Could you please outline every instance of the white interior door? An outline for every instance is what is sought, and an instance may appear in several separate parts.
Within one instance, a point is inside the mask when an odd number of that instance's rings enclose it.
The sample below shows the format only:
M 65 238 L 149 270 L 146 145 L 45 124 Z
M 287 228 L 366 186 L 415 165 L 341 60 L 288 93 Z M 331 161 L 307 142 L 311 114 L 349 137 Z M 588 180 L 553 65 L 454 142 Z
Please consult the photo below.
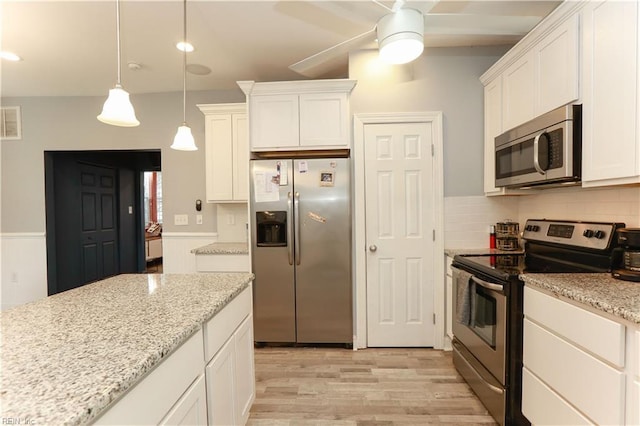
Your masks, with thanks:
M 433 252 L 434 248 L 433 234 L 434 230 L 433 189 L 432 123 L 392 123 L 388 124 L 368 124 L 364 126 L 366 213 L 367 267 L 367 346 L 433 346 L 435 333 L 434 316 Z

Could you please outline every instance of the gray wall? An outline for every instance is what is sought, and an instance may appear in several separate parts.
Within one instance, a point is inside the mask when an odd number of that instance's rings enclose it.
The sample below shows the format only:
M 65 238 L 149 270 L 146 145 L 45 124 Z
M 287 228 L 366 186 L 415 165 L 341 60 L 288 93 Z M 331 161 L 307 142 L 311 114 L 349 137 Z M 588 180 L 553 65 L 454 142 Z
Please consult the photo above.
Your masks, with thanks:
M 134 128 L 123 128 L 103 124 L 96 119 L 106 98 L 106 89 L 104 97 L 43 97 L 1 98 L 3 106 L 20 106 L 22 111 L 22 141 L 1 141 L 1 216 L 0 232 L 45 232 L 44 167 L 44 150 L 111 150 L 160 149 L 162 154 L 164 230 L 176 232 L 216 232 L 216 206 L 204 203 L 205 193 L 204 117 L 195 104 L 212 103 L 245 102 L 245 95 L 238 89 L 229 91 L 211 91 L 191 92 L 187 93 L 187 120 L 200 150 L 193 152 L 182 152 L 169 149 L 178 126 L 182 123 L 182 92 L 132 95 L 131 99 L 141 125 Z M 173 226 L 173 214 L 190 214 L 190 225 L 177 227 Z M 203 225 L 195 225 L 195 199 L 203 200 Z
M 361 51 L 350 55 L 349 68 L 349 78 L 359 80 L 350 97 L 352 113 L 442 111 L 444 119 L 444 196 L 483 195 L 483 96 L 483 87 L 478 78 L 508 50 L 510 46 L 455 48 L 427 48 L 420 58 L 410 64 L 402 66 L 382 66 L 377 60 L 377 51 Z

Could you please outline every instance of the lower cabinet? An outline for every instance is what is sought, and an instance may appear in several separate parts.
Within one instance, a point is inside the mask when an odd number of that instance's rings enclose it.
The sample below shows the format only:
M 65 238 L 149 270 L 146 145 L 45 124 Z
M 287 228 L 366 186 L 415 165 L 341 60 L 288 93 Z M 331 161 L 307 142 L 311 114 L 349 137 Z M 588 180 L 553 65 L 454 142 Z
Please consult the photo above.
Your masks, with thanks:
M 637 402 L 638 392 L 630 384 L 637 376 L 638 355 L 635 328 L 596 313 L 529 286 L 525 286 L 524 303 L 523 389 L 522 404 L 523 414 L 534 424 L 576 425 L 581 424 L 638 424 Z
M 205 371 L 208 403 L 208 425 L 244 425 L 248 419 L 250 409 L 255 397 L 255 383 L 253 329 L 252 304 L 251 287 L 237 297 L 230 305 L 234 309 L 222 311 L 205 324 L 205 359 L 207 363 Z
M 94 424 L 115 425 L 151 424 L 174 425 L 243 425 L 247 422 L 251 406 L 255 398 L 255 382 L 252 307 L 252 287 L 251 284 L 209 320 L 192 336 L 131 389 L 119 400 L 99 417 Z

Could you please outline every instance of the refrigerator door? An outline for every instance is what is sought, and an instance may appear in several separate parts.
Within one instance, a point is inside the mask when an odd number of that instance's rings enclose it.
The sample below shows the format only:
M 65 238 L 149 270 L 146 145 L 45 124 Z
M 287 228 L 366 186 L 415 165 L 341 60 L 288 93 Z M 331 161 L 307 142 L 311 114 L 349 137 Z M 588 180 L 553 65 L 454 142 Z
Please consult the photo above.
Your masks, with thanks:
M 251 210 L 252 267 L 255 278 L 253 285 L 254 297 L 254 338 L 256 342 L 296 342 L 293 242 L 293 199 L 292 160 L 252 160 L 250 166 L 251 189 L 250 196 Z
M 297 343 L 352 343 L 353 338 L 352 325 L 351 227 L 350 204 L 350 169 L 348 159 L 341 158 L 322 159 L 295 160 L 293 165 L 295 209 L 298 214 L 296 221 L 296 291 Z

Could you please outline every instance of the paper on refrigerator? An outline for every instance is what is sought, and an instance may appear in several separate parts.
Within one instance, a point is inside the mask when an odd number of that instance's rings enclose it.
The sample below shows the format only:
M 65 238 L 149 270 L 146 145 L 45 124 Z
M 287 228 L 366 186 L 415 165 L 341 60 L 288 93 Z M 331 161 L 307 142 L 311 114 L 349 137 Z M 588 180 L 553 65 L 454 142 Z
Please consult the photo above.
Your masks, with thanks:
M 279 201 L 279 175 L 277 171 L 272 172 L 256 171 L 253 176 L 254 182 L 254 192 L 255 202 L 274 202 Z

